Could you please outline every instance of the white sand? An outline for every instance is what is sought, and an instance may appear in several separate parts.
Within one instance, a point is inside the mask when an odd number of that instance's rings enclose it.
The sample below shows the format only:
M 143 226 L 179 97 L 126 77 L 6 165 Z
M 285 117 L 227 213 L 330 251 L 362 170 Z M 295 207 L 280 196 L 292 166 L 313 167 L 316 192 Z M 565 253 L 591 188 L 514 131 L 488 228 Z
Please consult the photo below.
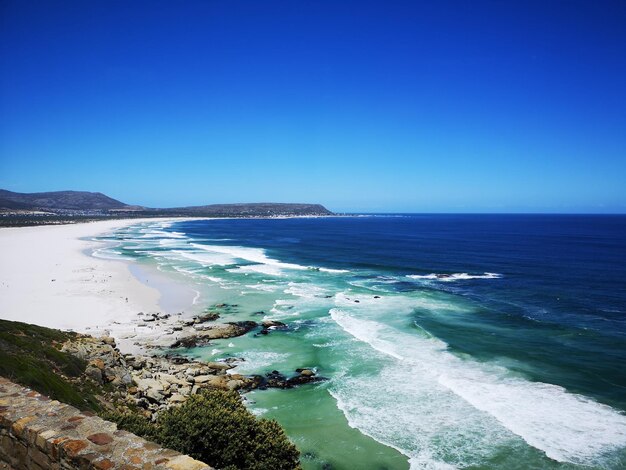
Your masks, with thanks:
M 138 312 L 161 312 L 159 305 L 160 292 L 137 280 L 130 272 L 125 262 L 95 258 L 85 253 L 102 243 L 80 239 L 102 234 L 116 228 L 141 222 L 137 219 L 105 221 L 64 225 L 11 228 L 0 228 L 0 318 L 62 329 L 85 331 L 117 322 L 127 324 L 137 317 Z

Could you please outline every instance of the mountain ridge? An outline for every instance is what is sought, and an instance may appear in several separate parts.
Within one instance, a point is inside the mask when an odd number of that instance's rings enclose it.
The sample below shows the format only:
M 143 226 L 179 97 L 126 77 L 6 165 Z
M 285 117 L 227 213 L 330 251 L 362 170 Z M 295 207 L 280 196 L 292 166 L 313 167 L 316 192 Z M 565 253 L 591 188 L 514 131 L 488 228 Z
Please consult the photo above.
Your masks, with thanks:
M 333 213 L 320 204 L 298 203 L 272 203 L 268 202 L 250 203 L 216 204 L 166 208 L 152 208 L 127 204 L 99 192 L 79 191 L 62 191 L 31 193 L 21 193 L 0 189 L 0 211 L 38 211 L 54 213 L 72 211 L 105 213 L 109 214 L 130 213 L 135 215 L 158 216 L 199 216 L 218 217 L 222 216 L 235 217 L 288 216 L 333 215 Z

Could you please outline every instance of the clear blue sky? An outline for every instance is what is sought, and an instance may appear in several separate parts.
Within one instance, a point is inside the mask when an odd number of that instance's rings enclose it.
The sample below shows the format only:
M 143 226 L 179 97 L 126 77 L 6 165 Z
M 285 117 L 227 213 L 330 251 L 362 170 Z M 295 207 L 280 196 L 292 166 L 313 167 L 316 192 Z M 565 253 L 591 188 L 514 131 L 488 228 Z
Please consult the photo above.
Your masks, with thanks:
M 620 1 L 312 1 L 221 1 L 3 0 L 0 4 L 0 188 L 23 192 L 71 189 L 99 191 L 128 203 L 162 206 L 248 201 L 319 202 L 336 211 L 495 212 L 626 212 L 626 2 Z

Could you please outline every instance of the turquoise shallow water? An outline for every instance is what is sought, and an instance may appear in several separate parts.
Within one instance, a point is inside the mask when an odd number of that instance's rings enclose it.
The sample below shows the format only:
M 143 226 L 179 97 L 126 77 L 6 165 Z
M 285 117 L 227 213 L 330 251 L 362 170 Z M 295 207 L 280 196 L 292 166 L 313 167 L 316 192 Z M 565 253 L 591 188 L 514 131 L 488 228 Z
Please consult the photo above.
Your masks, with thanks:
M 305 469 L 506 468 L 623 468 L 626 464 L 626 408 L 624 300 L 626 225 L 624 218 L 553 218 L 538 216 L 405 216 L 275 220 L 212 220 L 168 224 L 154 222 L 123 229 L 104 239 L 114 243 L 96 255 L 125 258 L 157 268 L 187 283 L 198 292 L 197 311 L 222 302 L 237 306 L 222 310 L 224 320 L 278 319 L 290 327 L 265 336 L 250 334 L 184 352 L 203 359 L 244 358 L 236 372 L 256 374 L 277 370 L 288 375 L 300 367 L 312 367 L 328 381 L 291 390 L 256 391 L 245 395 L 249 408 L 259 415 L 278 420 L 301 450 Z

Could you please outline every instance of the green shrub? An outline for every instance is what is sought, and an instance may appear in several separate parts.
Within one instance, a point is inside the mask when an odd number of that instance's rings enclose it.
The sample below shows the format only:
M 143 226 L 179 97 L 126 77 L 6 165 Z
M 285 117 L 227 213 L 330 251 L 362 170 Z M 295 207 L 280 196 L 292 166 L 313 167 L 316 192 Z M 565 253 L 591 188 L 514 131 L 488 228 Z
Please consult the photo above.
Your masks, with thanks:
M 217 390 L 207 390 L 200 394 L 192 396 L 180 407 L 171 409 L 164 413 L 159 421 L 163 444 L 219 468 L 259 470 L 271 469 L 278 470 L 299 468 L 299 453 L 296 447 L 290 442 L 277 422 L 264 419 L 258 419 L 247 410 L 236 393 Z
M 224 470 L 288 470 L 299 469 L 299 451 L 288 439 L 283 430 L 277 422 L 264 419 L 258 419 L 248 411 L 242 403 L 237 393 L 218 390 L 206 390 L 199 394 L 192 396 L 179 407 L 169 409 L 163 413 L 155 425 L 139 414 L 127 414 L 115 413 L 103 415 L 104 418 L 116 422 L 119 427 L 159 443 L 164 446 L 191 456 L 212 466 Z
M 118 425 L 118 427 L 132 433 L 145 438 L 149 440 L 159 442 L 160 440 L 159 430 L 158 426 L 147 418 L 137 412 L 133 412 L 128 410 L 124 412 L 114 411 L 106 411 L 99 413 L 100 417 L 106 420 L 114 422 Z

